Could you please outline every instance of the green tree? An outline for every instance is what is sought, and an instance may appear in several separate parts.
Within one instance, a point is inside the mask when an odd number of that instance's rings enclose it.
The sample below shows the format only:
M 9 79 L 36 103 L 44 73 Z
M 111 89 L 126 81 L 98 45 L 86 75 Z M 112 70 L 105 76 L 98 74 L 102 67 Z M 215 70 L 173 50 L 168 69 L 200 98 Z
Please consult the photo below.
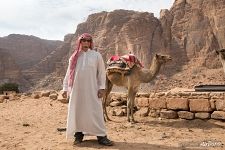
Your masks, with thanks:
M 0 86 L 0 93 L 3 93 L 3 91 L 14 91 L 18 93 L 19 91 L 19 85 L 15 83 L 5 83 L 1 85 Z

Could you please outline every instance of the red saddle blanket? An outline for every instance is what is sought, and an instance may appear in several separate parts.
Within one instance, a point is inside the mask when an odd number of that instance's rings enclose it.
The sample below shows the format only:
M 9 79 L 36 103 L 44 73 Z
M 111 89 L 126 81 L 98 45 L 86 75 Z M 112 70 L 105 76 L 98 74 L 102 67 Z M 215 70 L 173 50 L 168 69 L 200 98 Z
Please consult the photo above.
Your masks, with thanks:
M 131 68 L 135 65 L 137 65 L 139 67 L 143 67 L 143 66 L 140 61 L 139 61 L 135 55 L 131 54 L 126 54 L 128 55 L 118 56 L 115 55 L 113 56 L 107 61 L 107 64 L 118 63 L 124 63 L 129 67 L 127 68 Z

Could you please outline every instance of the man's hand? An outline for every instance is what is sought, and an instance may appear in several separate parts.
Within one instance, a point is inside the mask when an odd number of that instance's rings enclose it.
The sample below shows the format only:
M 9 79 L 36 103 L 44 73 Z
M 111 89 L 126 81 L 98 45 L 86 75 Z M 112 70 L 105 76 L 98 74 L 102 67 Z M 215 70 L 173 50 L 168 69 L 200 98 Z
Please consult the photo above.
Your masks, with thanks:
M 98 92 L 98 98 L 102 98 L 105 94 L 105 89 L 99 89 Z
M 63 98 L 67 98 L 67 91 L 63 91 L 62 96 Z

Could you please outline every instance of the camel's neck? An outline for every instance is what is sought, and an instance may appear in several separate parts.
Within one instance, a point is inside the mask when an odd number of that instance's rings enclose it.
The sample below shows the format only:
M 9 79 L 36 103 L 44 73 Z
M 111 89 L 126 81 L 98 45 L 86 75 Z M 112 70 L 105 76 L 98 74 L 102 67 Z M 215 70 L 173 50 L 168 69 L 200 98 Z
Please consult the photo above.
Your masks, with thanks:
M 155 59 L 154 58 L 151 64 L 150 68 L 148 71 L 147 69 L 142 71 L 141 76 L 142 83 L 147 83 L 154 79 L 158 73 L 162 64 L 160 63 Z

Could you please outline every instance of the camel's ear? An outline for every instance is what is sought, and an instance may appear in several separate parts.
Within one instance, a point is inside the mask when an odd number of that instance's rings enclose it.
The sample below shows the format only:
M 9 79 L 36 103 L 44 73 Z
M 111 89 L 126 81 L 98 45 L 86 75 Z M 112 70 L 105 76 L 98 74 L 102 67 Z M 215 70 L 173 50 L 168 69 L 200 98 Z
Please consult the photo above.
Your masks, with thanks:
M 157 54 L 155 54 L 155 57 L 158 58 L 160 56 Z

